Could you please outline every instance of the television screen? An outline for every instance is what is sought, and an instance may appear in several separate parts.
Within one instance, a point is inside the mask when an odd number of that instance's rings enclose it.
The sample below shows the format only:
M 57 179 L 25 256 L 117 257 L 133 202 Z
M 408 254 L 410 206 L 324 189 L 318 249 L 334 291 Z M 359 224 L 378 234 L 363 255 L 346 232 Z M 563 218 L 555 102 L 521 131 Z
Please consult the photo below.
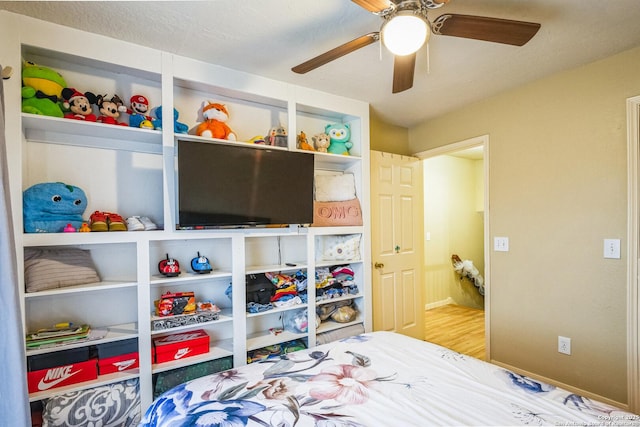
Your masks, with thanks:
M 215 143 L 179 140 L 177 146 L 178 167 L 177 171 L 179 228 L 251 226 L 282 224 L 310 224 L 313 220 L 313 195 L 314 155 L 267 148 Z

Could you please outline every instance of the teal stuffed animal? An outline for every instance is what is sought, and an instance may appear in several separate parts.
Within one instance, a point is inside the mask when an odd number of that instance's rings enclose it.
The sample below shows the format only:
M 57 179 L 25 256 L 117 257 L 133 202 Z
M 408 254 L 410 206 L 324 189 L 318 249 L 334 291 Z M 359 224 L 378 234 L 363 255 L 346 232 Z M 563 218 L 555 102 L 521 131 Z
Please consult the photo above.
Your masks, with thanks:
M 325 133 L 330 137 L 330 144 L 327 150 L 328 153 L 344 155 L 350 155 L 349 150 L 353 147 L 353 143 L 350 142 L 351 135 L 350 126 L 349 124 L 341 124 L 330 124 L 325 127 Z
M 23 209 L 24 229 L 26 233 L 45 232 L 63 232 L 65 227 L 69 224 L 77 229 L 81 227 L 83 221 L 82 216 L 87 206 L 87 199 L 83 190 L 78 187 L 58 182 L 36 184 L 23 191 Z
M 178 121 L 179 113 L 175 108 L 173 109 L 174 115 L 174 133 L 178 133 L 187 134 L 188 132 L 188 125 L 185 124 Z M 156 123 L 155 129 L 162 129 L 162 106 L 155 107 L 154 114 L 157 118 Z

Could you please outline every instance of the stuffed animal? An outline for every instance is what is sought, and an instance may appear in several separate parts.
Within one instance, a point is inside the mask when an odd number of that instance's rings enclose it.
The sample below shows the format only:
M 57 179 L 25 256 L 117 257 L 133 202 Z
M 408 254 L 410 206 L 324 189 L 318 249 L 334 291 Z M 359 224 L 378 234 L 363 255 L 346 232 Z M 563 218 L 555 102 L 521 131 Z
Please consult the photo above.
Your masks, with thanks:
M 118 95 L 114 95 L 111 99 L 107 99 L 107 95 L 98 95 L 96 101 L 97 106 L 98 104 L 100 115 L 96 120 L 101 123 L 117 125 L 128 126 L 128 124 L 117 120 L 120 116 L 119 108 L 123 105 L 123 101 L 121 99 Z
M 179 112 L 175 108 L 173 109 L 174 115 L 173 113 L 174 119 L 174 133 L 180 133 L 184 134 L 188 133 L 188 125 L 184 124 L 185 123 L 178 122 Z M 162 130 L 162 106 L 158 106 L 154 111 L 154 113 L 157 118 L 155 122 L 155 129 Z
M 334 154 L 349 155 L 349 151 L 353 145 L 350 141 L 351 133 L 349 124 L 341 124 L 330 124 L 325 127 L 325 133 L 329 135 L 330 139 L 330 144 L 327 150 L 327 152 Z
M 297 138 L 297 144 L 299 149 L 311 151 L 315 151 L 315 150 L 312 145 L 308 143 L 306 135 L 303 131 L 301 131 Z
M 312 138 L 316 151 L 323 153 L 326 153 L 331 141 L 329 135 L 328 135 L 324 133 L 319 133 L 321 134 L 314 135 Z
M 266 143 L 265 139 L 262 135 L 258 135 L 253 137 L 248 141 L 248 142 L 252 144 L 263 145 L 267 144 Z
M 277 126 L 279 127 L 274 127 L 270 129 L 269 134 L 267 141 L 268 145 L 282 147 L 288 147 L 288 140 L 287 133 L 286 129 L 282 126 Z
M 201 136 L 215 138 L 217 139 L 236 140 L 236 135 L 226 123 L 229 118 L 229 114 L 226 108 L 223 104 L 207 101 L 207 104 L 203 106 L 202 113 L 205 121 L 199 124 L 196 129 L 196 135 Z
M 60 105 L 61 95 L 62 89 L 67 86 L 64 78 L 56 71 L 50 68 L 39 66 L 31 62 L 25 61 L 23 63 L 22 78 L 23 86 L 21 90 L 22 102 L 22 112 L 63 118 L 64 114 Z
M 96 95 L 90 92 L 81 93 L 74 88 L 62 88 L 62 97 L 64 100 L 63 107 L 70 112 L 64 113 L 65 118 L 85 121 L 96 122 L 97 118 L 93 113 L 93 109 L 92 105 L 96 103 L 97 99 Z
M 119 107 L 120 112 L 126 112 L 129 116 L 129 126 L 132 127 L 150 129 L 157 129 L 158 121 L 151 116 L 147 115 L 150 111 L 148 99 L 141 95 L 135 95 L 130 98 L 130 109 L 123 106 Z
M 36 184 L 23 191 L 23 209 L 24 229 L 26 233 L 43 232 L 62 232 L 68 224 L 77 229 L 81 227 L 83 222 L 82 216 L 87 206 L 87 199 L 83 190 L 78 187 L 58 182 Z

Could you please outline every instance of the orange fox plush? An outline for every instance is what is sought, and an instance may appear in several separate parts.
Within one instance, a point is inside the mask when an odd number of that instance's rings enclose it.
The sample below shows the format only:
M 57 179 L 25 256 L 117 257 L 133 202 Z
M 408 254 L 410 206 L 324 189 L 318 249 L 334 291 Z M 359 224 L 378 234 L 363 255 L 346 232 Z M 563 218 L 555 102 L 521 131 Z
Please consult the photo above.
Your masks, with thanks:
M 203 116 L 205 121 L 199 124 L 196 129 L 196 135 L 219 139 L 236 140 L 236 135 L 226 123 L 229 117 L 226 107 L 222 104 L 207 101 L 207 105 L 203 106 Z

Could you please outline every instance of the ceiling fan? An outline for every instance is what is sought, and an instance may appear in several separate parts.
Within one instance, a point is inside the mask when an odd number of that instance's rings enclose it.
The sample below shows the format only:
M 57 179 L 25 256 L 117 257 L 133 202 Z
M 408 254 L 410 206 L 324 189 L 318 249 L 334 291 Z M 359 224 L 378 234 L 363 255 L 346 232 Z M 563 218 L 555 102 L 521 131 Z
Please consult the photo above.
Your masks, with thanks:
M 431 34 L 459 37 L 519 46 L 526 44 L 539 30 L 541 24 L 528 22 L 496 18 L 457 14 L 446 14 L 439 16 L 432 22 L 427 18 L 427 12 L 431 9 L 438 9 L 450 0 L 352 0 L 353 2 L 370 12 L 382 17 L 384 21 L 380 31 L 366 34 L 328 51 L 292 68 L 293 72 L 304 74 L 340 57 L 380 40 L 394 55 L 393 94 L 405 91 L 413 86 L 416 52 L 429 38 Z M 417 33 L 409 33 L 413 27 Z

